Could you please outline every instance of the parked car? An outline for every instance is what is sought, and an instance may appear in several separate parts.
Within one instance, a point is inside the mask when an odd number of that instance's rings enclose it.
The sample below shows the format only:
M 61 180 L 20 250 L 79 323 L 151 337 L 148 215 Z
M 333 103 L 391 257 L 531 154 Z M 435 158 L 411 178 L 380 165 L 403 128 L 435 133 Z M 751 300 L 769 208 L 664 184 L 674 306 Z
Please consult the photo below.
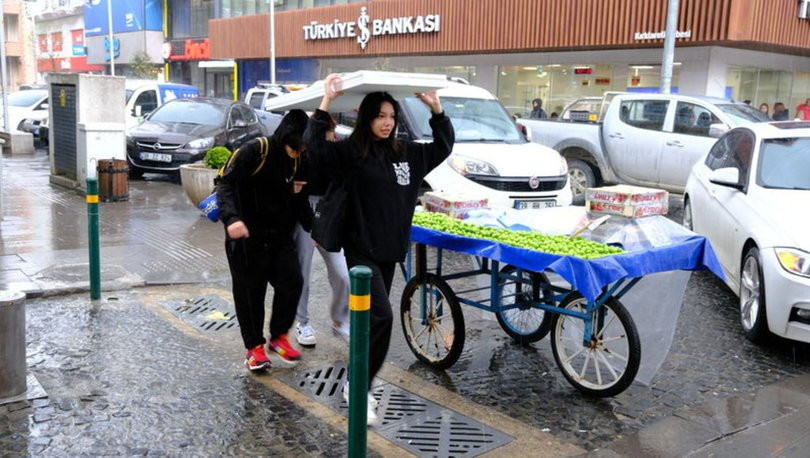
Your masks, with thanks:
M 180 98 L 190 98 L 199 96 L 199 91 L 197 87 L 189 85 L 173 83 L 162 83 L 157 81 L 147 80 L 128 80 L 125 82 L 126 98 L 126 128 L 129 129 L 143 121 L 144 117 L 168 101 Z
M 9 121 L 8 125 L 10 130 L 22 130 L 23 124 L 27 118 L 38 124 L 48 116 L 48 91 L 44 89 L 20 90 L 8 95 L 8 109 Z
M 261 82 L 255 87 L 250 89 L 246 92 L 244 102 L 255 109 L 264 110 L 267 100 L 278 96 L 290 92 L 284 85 L 272 85 L 269 83 Z
M 232 151 L 253 138 L 264 135 L 266 132 L 255 111 L 242 102 L 229 100 L 199 97 L 193 98 L 175 99 L 164 104 L 151 113 L 142 124 L 134 127 L 127 132 L 127 155 L 130 166 L 131 177 L 139 177 L 145 172 L 176 173 L 181 165 L 201 160 L 207 150 L 215 146 L 225 146 Z
M 705 236 L 710 240 L 726 276 L 726 283 L 739 297 L 741 323 L 746 337 L 757 342 L 769 333 L 810 343 L 810 212 L 810 122 L 782 122 L 750 125 L 734 129 L 723 136 L 693 169 L 688 180 L 684 197 L 684 225 Z
M 747 105 L 722 99 L 681 95 L 612 93 L 606 93 L 599 111 L 592 108 L 588 110 L 599 114 L 596 123 L 568 123 L 561 125 L 563 121 L 520 119 L 520 123 L 528 127 L 533 141 L 554 148 L 567 159 L 575 204 L 584 202 L 584 189 L 607 183 L 624 183 L 662 188 L 679 193 L 683 191 L 692 166 L 714 145 L 717 137 L 731 128 L 752 123 L 771 121 L 766 115 Z

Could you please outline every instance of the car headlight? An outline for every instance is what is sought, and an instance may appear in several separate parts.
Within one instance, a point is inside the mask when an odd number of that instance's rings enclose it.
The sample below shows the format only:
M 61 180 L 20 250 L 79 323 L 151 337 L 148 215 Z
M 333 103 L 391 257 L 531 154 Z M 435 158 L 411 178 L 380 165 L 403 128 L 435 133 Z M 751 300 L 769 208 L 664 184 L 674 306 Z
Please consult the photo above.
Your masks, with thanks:
M 187 143 L 187 147 L 191 149 L 207 149 L 213 146 L 214 142 L 214 137 L 208 137 L 204 138 L 193 140 Z
M 567 175 L 568 173 L 568 168 L 567 161 L 564 157 L 560 156 L 560 170 L 559 174 L 560 176 Z
M 789 272 L 806 277 L 810 277 L 810 254 L 799 250 L 788 248 L 776 248 L 777 257 L 782 267 Z
M 490 164 L 484 161 L 460 156 L 452 156 L 449 161 L 450 166 L 458 173 L 465 176 L 469 174 L 476 175 L 485 175 L 498 176 L 499 174 L 495 168 Z

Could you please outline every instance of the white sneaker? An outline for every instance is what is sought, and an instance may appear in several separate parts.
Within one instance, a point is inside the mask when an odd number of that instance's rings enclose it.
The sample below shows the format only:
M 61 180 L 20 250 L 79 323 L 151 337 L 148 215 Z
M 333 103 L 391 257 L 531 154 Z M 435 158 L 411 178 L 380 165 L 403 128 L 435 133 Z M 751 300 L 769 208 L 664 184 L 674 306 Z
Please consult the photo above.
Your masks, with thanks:
M 373 396 L 371 393 L 368 393 L 367 404 L 367 426 L 377 426 L 379 423 L 379 418 L 376 413 L 376 410 L 379 404 L 377 400 Z M 343 387 L 342 392 L 343 397 L 348 406 L 349 400 L 349 393 L 348 382 L 346 382 Z
M 316 339 L 315 335 L 314 330 L 309 324 L 304 324 L 298 323 L 296 330 L 296 339 L 298 343 L 302 346 L 307 347 L 314 347 L 316 344 Z
M 338 326 L 335 326 L 333 322 L 332 329 L 333 335 L 342 339 L 348 344 L 350 341 L 350 325 L 348 321 L 345 321 Z

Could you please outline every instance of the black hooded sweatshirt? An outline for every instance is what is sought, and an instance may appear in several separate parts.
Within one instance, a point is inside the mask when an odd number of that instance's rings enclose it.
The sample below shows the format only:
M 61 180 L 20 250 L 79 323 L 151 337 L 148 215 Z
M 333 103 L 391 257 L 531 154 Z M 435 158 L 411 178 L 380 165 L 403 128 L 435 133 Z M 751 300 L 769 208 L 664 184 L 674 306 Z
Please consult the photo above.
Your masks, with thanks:
M 311 211 L 302 194 L 293 194 L 293 181 L 299 168 L 300 159 L 291 159 L 281 147 L 274 148 L 271 138 L 261 137 L 252 140 L 235 151 L 224 172 L 217 182 L 217 200 L 220 211 L 220 219 L 226 227 L 240 219 L 247 227 L 251 238 L 271 241 L 292 243 L 292 235 L 296 222 L 300 222 L 307 231 L 311 226 Z
M 304 137 L 309 147 L 307 154 L 311 167 L 328 171 L 334 180 L 352 179 L 347 218 L 348 231 L 344 238 L 344 248 L 349 252 L 356 252 L 376 262 L 398 262 L 403 260 L 409 246 L 411 223 L 420 187 L 425 176 L 448 157 L 451 152 L 455 138 L 452 122 L 444 113 L 433 115 L 430 121 L 433 138 L 433 143 L 401 142 L 401 153 L 385 148 L 375 154 L 363 154 L 351 139 L 334 142 L 325 141 L 325 133 L 328 128 L 327 113 L 318 109 L 309 121 Z

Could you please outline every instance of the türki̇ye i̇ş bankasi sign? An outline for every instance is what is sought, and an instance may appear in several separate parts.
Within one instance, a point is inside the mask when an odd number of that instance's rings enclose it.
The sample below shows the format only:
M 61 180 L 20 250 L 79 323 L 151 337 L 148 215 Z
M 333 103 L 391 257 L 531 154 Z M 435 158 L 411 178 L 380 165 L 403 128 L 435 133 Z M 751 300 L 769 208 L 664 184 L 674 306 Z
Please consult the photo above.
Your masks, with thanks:
M 304 40 L 321 40 L 345 38 L 355 38 L 360 47 L 365 50 L 370 38 L 374 36 L 404 34 L 429 33 L 440 31 L 440 15 L 436 14 L 379 19 L 371 19 L 366 7 L 361 7 L 359 16 L 356 21 L 342 22 L 336 19 L 331 23 L 320 23 L 313 21 L 308 25 L 303 26 Z

